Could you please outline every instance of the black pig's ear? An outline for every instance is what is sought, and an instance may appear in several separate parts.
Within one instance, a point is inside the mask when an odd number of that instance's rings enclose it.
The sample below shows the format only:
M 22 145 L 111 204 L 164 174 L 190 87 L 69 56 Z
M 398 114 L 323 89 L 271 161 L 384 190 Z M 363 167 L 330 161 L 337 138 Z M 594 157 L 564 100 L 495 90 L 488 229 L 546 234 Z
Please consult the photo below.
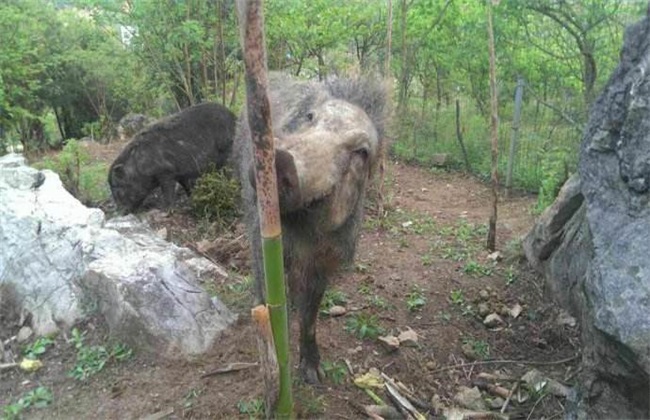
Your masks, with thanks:
M 126 177 L 126 172 L 123 164 L 120 164 L 113 167 L 112 172 L 113 177 L 117 180 L 124 180 Z

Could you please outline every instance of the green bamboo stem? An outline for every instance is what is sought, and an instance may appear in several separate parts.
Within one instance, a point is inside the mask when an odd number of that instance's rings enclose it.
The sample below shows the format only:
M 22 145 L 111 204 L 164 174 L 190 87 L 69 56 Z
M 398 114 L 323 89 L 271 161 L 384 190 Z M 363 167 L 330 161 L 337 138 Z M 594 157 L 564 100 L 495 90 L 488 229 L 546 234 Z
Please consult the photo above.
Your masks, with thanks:
M 276 401 L 275 414 L 276 418 L 293 418 L 293 407 L 289 341 L 288 315 L 286 301 L 281 228 L 275 164 L 275 154 L 270 113 L 270 105 L 267 92 L 266 55 L 264 40 L 264 25 L 261 0 L 238 0 L 238 8 L 246 76 L 248 123 L 250 128 L 255 160 L 257 197 L 263 252 L 264 268 L 266 284 L 266 298 L 279 374 L 279 386 L 277 398 L 269 393 L 275 392 L 276 387 L 267 388 L 266 402 Z M 267 418 L 274 408 L 267 406 Z M 267 367 L 269 372 L 275 371 L 275 366 Z M 261 357 L 262 362 L 272 359 L 267 357 Z

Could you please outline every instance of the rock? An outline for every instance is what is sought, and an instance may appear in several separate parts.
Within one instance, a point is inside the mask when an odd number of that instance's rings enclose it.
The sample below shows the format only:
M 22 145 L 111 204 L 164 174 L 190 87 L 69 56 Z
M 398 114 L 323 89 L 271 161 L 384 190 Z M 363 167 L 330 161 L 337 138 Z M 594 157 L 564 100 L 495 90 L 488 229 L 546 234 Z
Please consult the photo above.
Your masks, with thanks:
M 121 141 L 130 140 L 137 132 L 141 130 L 155 120 L 142 114 L 128 114 L 119 121 L 117 129 L 117 133 Z
M 477 308 L 479 316 L 483 317 L 487 316 L 490 312 L 490 307 L 487 303 L 483 302 L 477 305 Z
M 435 410 L 435 414 L 437 414 L 441 413 L 445 410 L 446 406 L 445 405 L 442 401 L 442 399 L 438 394 L 434 394 L 431 399 L 430 403 L 434 410 Z
M 235 316 L 216 298 L 212 298 L 198 286 L 202 275 L 214 277 L 222 268 L 206 269 L 215 265 L 186 248 L 180 248 L 163 240 L 145 224 L 132 215 L 106 221 L 102 210 L 85 207 L 64 189 L 57 174 L 47 170 L 41 171 L 25 166 L 24 158 L 14 155 L 0 156 L 0 267 L 4 269 L 0 284 L 14 287 L 22 310 L 31 314 L 31 326 L 36 335 L 47 335 L 71 326 L 87 317 L 86 308 L 96 308 L 105 319 L 113 335 L 133 347 L 173 358 L 197 355 L 208 351 L 216 341 L 222 331 L 235 320 Z
M 650 227 L 650 146 L 649 126 L 650 76 L 647 65 L 650 60 L 650 19 L 647 15 L 638 23 L 628 28 L 620 57 L 620 63 L 592 107 L 581 145 L 578 172 L 566 182 L 554 204 L 546 210 L 524 241 L 524 250 L 529 261 L 545 278 L 545 289 L 580 325 L 583 354 L 578 378 L 580 399 L 573 404 L 577 411 L 566 415 L 581 418 L 650 418 L 648 395 L 650 391 L 650 325 L 648 314 L 650 295 L 650 242 L 647 238 Z
M 392 281 L 401 281 L 402 279 L 402 277 L 398 274 L 392 274 L 389 276 L 389 280 Z
M 168 231 L 166 227 L 164 227 L 162 228 L 157 230 L 156 233 L 161 239 L 166 240 L 168 239 Z
M 402 419 L 403 417 L 399 411 L 391 406 L 385 405 L 368 405 L 364 406 L 364 410 L 369 417 L 375 419 L 388 419 L 393 420 Z
M 497 314 L 493 313 L 486 316 L 483 322 L 484 325 L 489 328 L 494 328 L 499 327 L 505 325 L 505 323 L 501 317 Z
M 21 327 L 17 335 L 17 339 L 18 343 L 23 343 L 27 341 L 32 336 L 33 332 L 31 328 L 26 326 L 22 326 L 24 327 Z
M 513 318 L 517 319 L 523 310 L 522 306 L 521 305 L 517 303 L 509 310 L 509 315 Z
M 483 399 L 480 391 L 477 387 L 469 388 L 464 386 L 460 386 L 458 392 L 454 395 L 453 400 L 458 404 L 463 407 L 471 410 L 482 411 L 487 410 L 487 407 Z
M 510 315 L 510 309 L 507 305 L 503 304 L 500 304 L 498 309 L 498 313 L 502 316 L 505 317 Z
M 408 329 L 399 333 L 398 338 L 400 345 L 414 347 L 418 345 L 418 336 L 416 332 L 409 327 L 406 328 Z
M 437 154 L 433 154 L 431 157 L 431 162 L 433 166 L 443 167 L 448 165 L 449 161 L 449 155 L 445 153 L 441 153 Z
M 552 379 L 546 377 L 539 371 L 535 369 L 531 369 L 520 379 L 528 384 L 531 389 L 538 393 L 543 391 L 551 393 L 552 395 L 565 398 L 571 396 L 571 388 L 568 387 Z
M 333 306 L 329 309 L 328 314 L 333 317 L 336 317 L 344 315 L 348 312 L 347 311 L 345 307 L 337 305 L 336 305 L 334 306 Z
M 480 359 L 479 355 L 475 351 L 473 346 L 469 343 L 465 343 L 461 345 L 461 350 L 464 356 L 471 361 Z
M 490 408 L 493 409 L 500 409 L 502 408 L 504 403 L 505 403 L 505 400 L 499 397 L 495 397 L 495 398 L 490 399 L 489 404 Z
M 407 221 L 402 223 L 402 227 L 405 228 L 409 227 L 413 225 L 413 222 L 411 221 Z
M 483 290 L 480 290 L 479 295 L 480 299 L 484 300 L 488 300 L 490 296 L 489 292 L 485 289 L 481 289 Z
M 575 318 L 569 314 L 566 310 L 561 310 L 558 314 L 556 320 L 556 324 L 560 325 L 561 326 L 568 326 L 572 328 L 576 326 L 577 322 Z
M 395 351 L 400 348 L 400 342 L 397 337 L 396 337 L 392 335 L 387 335 L 389 336 L 382 336 L 378 337 L 378 339 L 383 346 L 384 348 L 390 352 Z
M 501 252 L 497 251 L 490 253 L 487 257 L 487 259 L 490 261 L 497 262 L 502 260 L 503 258 Z

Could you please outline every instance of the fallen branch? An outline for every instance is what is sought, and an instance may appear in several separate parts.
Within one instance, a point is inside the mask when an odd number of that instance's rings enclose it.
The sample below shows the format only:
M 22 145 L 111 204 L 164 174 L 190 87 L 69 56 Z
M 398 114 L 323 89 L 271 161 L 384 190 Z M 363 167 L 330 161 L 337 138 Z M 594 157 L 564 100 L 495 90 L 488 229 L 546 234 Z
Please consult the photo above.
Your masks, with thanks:
M 500 410 L 501 413 L 505 413 L 505 412 L 512 397 L 517 390 L 519 386 L 519 381 L 516 381 L 509 393 Z
M 551 395 L 545 393 L 539 398 L 537 400 L 534 404 L 531 410 L 526 419 L 526 420 L 530 420 L 531 417 L 534 411 L 537 406 L 546 396 Z
M 239 371 L 260 365 L 256 362 L 254 363 L 238 362 L 234 362 L 236 363 L 231 363 L 226 366 L 204 374 L 200 376 L 201 379 L 217 375 Z
M 7 363 L 5 364 L 0 364 L 0 370 L 4 370 L 9 369 L 16 367 L 20 366 L 19 365 L 18 363 Z
M 468 363 L 464 363 L 453 365 L 448 366 L 432 371 L 431 374 L 434 374 L 450 370 L 468 367 L 474 365 L 504 364 L 513 364 L 536 365 L 545 366 L 562 364 L 570 362 L 578 358 L 580 354 L 576 354 L 576 355 L 563 359 L 556 361 L 549 362 L 539 361 L 520 360 L 502 359 L 487 360 Z

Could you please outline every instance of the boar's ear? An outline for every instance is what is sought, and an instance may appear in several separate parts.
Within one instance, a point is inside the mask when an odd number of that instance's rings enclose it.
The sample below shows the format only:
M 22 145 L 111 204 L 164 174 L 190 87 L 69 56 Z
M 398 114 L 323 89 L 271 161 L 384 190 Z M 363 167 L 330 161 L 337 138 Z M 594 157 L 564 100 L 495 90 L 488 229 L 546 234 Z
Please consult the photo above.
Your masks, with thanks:
M 126 178 L 126 172 L 123 164 L 119 164 L 113 167 L 111 172 L 114 179 L 118 181 L 123 180 Z

